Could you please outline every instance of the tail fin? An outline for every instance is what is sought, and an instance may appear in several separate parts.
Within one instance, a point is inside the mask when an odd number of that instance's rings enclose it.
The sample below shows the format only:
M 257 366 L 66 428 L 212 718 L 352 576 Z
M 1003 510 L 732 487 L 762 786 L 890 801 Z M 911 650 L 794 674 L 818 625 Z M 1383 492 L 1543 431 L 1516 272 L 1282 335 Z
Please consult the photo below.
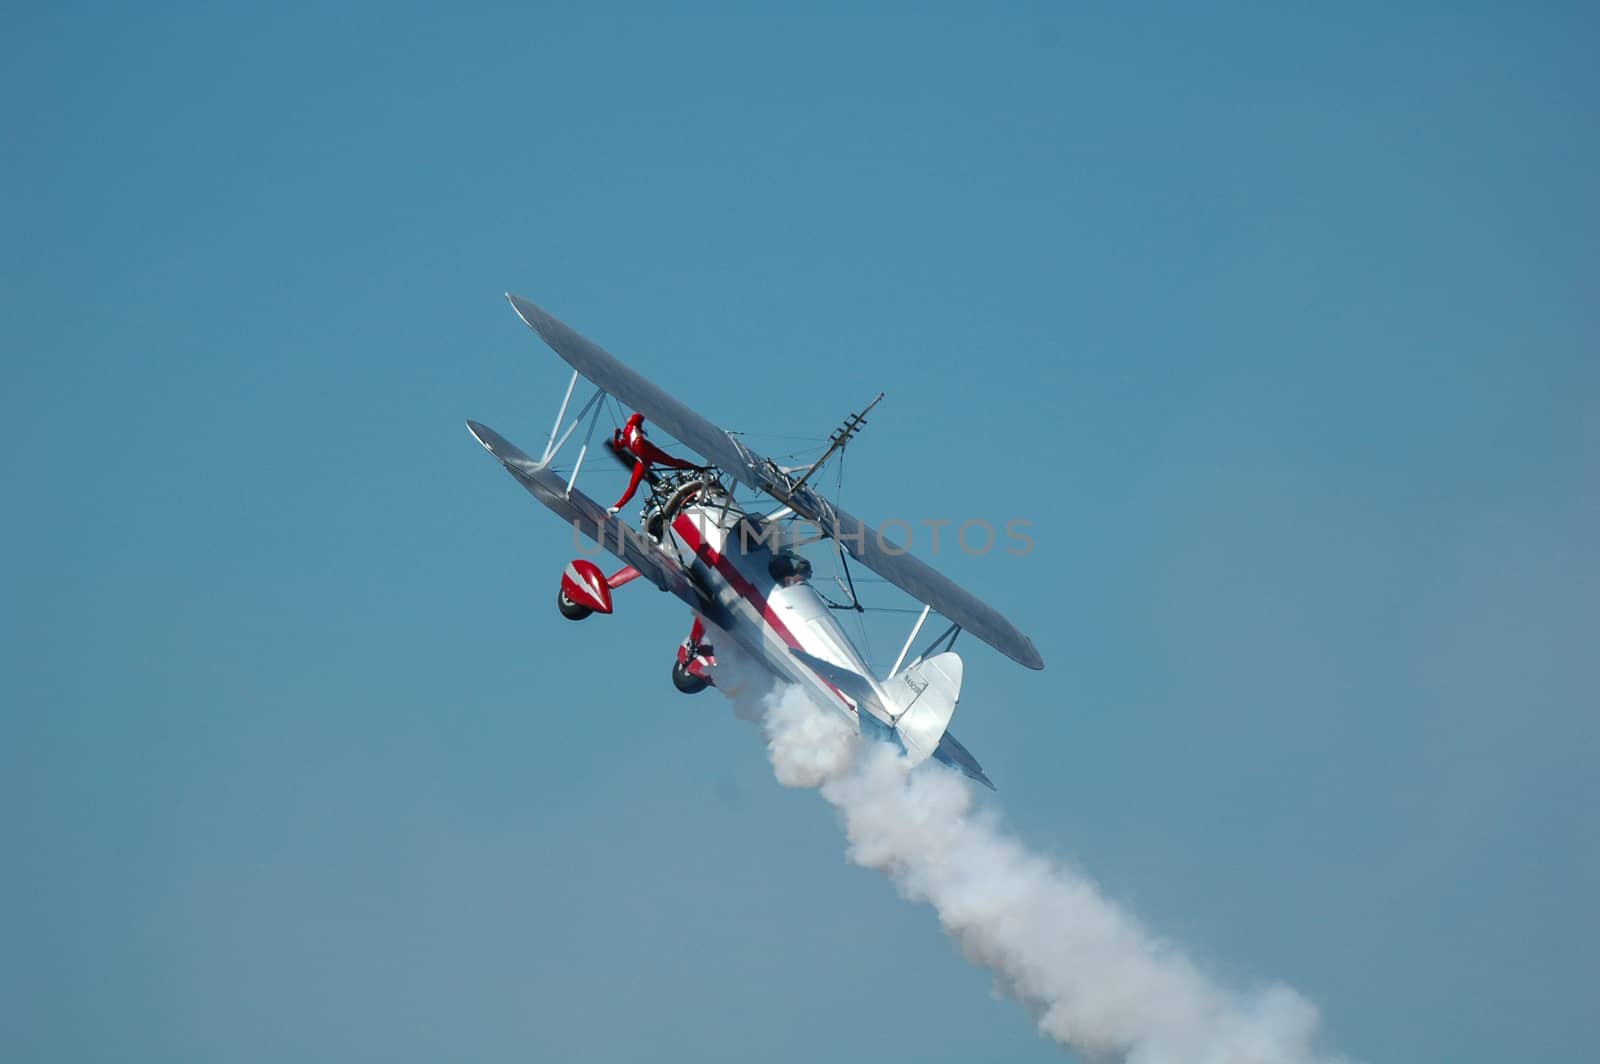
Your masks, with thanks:
M 955 652 L 946 652 L 913 663 L 887 680 L 884 685 L 894 704 L 895 728 L 911 762 L 919 763 L 936 753 L 957 705 L 963 674 L 962 660 Z
M 878 686 L 869 678 L 793 648 L 790 652 L 858 704 L 862 733 L 886 741 L 896 741 L 911 762 L 917 764 L 932 757 L 959 770 L 991 789 L 995 788 L 973 756 L 947 730 L 958 701 L 963 675 L 963 661 L 955 652 L 946 652 L 913 663 Z

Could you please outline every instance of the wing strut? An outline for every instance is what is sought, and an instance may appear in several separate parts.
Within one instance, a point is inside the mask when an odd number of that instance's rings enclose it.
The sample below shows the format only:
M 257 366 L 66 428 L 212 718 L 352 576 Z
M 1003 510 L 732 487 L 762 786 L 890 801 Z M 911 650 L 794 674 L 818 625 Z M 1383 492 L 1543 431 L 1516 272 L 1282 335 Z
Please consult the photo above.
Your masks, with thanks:
M 931 605 L 924 605 L 917 621 L 908 635 L 900 652 L 888 673 L 889 678 L 893 676 L 898 672 L 908 653 L 914 640 L 922 628 L 932 609 Z
M 956 623 L 952 623 L 913 659 L 910 664 L 914 665 L 926 659 L 932 654 L 953 649 L 956 639 L 963 629 Z M 906 646 L 910 645 L 909 638 Z
M 541 457 L 541 463 L 547 463 L 553 452 L 559 446 L 556 442 L 557 434 L 560 430 L 568 408 L 576 385 L 581 375 L 578 371 L 574 370 L 563 400 L 548 438 Z
M 847 558 L 847 553 L 834 541 L 844 575 L 851 606 L 857 613 L 864 612 L 865 608 L 860 604 L 858 595 L 854 587 L 853 580 Z
M 606 393 L 602 389 L 597 391 L 591 403 L 594 407 L 587 432 L 570 477 L 567 483 L 565 494 L 570 495 L 582 465 L 600 415 L 604 407 L 604 400 Z M 574 428 L 582 415 L 581 411 L 574 423 Z

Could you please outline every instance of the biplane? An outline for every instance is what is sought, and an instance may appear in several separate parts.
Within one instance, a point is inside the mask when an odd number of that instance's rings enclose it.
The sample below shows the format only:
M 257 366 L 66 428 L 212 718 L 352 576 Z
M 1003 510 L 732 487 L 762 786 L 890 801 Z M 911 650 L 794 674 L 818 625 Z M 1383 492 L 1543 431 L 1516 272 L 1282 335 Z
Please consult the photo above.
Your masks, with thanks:
M 751 450 L 737 433 L 725 432 L 538 306 L 508 293 L 516 313 L 573 369 L 541 456 L 536 460 L 481 423 L 466 422 L 473 436 L 541 503 L 625 564 L 609 576 L 586 557 L 574 560 L 564 569 L 556 599 L 561 614 L 572 621 L 614 611 L 613 591 L 640 578 L 682 599 L 693 613 L 690 635 L 679 645 L 671 676 L 678 690 L 695 694 L 717 683 L 716 643 L 730 640 L 779 680 L 800 686 L 821 707 L 843 715 L 861 734 L 896 744 L 914 764 L 932 757 L 993 788 L 979 764 L 948 729 L 964 679 L 962 659 L 952 648 L 963 630 L 1031 670 L 1044 665 L 1032 642 L 1000 613 L 817 492 L 810 482 L 815 471 L 854 436 L 872 405 L 853 415 L 832 435 L 826 452 L 807 468 L 787 467 Z M 836 607 L 813 587 L 811 562 L 796 549 L 801 537 L 784 534 L 802 520 L 815 530 L 814 542 L 830 541 L 843 565 L 851 558 L 923 604 L 916 621 L 884 678 L 876 677 L 833 614 Z M 644 473 L 649 492 L 635 527 L 575 487 L 608 397 L 647 419 L 704 460 Z M 558 472 L 553 463 L 586 420 L 588 427 L 569 473 Z M 777 507 L 756 513 L 733 498 L 740 486 L 770 497 Z M 947 622 L 942 632 L 908 660 L 912 646 L 934 612 Z M 602 445 L 637 470 L 618 432 Z M 586 403 L 572 409 L 580 379 L 594 388 Z M 851 581 L 849 608 L 860 609 Z

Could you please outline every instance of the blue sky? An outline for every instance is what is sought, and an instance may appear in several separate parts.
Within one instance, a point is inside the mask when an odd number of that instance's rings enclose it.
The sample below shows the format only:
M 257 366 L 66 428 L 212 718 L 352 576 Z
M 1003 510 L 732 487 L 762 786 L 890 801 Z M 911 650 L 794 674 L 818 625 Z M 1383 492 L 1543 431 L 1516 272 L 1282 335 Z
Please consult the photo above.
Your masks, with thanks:
M 1048 666 L 1032 674 L 971 643 L 957 731 L 997 781 L 1007 822 L 1032 845 L 1067 858 L 1232 986 L 1284 979 L 1322 1007 L 1329 1043 L 1365 1061 L 1591 1060 L 1600 1054 L 1595 1002 L 1600 580 L 1596 18 L 1581 6 L 1170 10 L 1051 6 L 753 9 L 489 8 L 451 14 L 405 5 L 116 8 L 62 4 L 13 10 L 4 49 L 5 496 L 0 703 L 4 1056 L 37 1061 L 1061 1059 L 945 940 L 931 914 L 845 861 L 837 826 L 818 796 L 776 786 L 755 732 L 713 697 L 679 697 L 667 675 L 687 610 L 634 587 L 613 618 L 564 623 L 551 602 L 571 536 L 503 475 L 461 427 L 472 416 L 535 448 L 565 380 L 500 294 L 534 298 L 729 428 L 819 437 L 881 388 L 890 394 L 850 453 L 844 503 L 866 517 L 1031 519 L 1035 553 L 936 559 L 1031 634 Z

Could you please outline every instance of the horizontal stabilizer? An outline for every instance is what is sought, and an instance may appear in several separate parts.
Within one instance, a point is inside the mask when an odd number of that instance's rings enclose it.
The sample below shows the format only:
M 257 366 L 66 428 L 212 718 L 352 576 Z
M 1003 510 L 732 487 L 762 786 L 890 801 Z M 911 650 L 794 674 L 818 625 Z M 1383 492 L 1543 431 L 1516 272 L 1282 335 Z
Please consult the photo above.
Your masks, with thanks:
M 972 756 L 952 738 L 946 746 L 947 727 L 958 702 L 963 670 L 960 656 L 950 651 L 912 664 L 879 687 L 869 678 L 793 647 L 789 652 L 855 704 L 863 733 L 879 739 L 893 737 L 913 765 L 936 756 L 988 784 Z
M 959 770 L 970 778 L 992 790 L 997 789 L 975 758 L 955 737 L 951 732 L 946 731 L 933 755 L 936 760 Z
M 886 706 L 870 679 L 850 669 L 842 667 L 808 653 L 796 647 L 791 647 L 789 652 L 824 680 L 836 688 L 857 705 L 858 713 L 865 708 L 886 724 L 893 720 L 892 710 Z

